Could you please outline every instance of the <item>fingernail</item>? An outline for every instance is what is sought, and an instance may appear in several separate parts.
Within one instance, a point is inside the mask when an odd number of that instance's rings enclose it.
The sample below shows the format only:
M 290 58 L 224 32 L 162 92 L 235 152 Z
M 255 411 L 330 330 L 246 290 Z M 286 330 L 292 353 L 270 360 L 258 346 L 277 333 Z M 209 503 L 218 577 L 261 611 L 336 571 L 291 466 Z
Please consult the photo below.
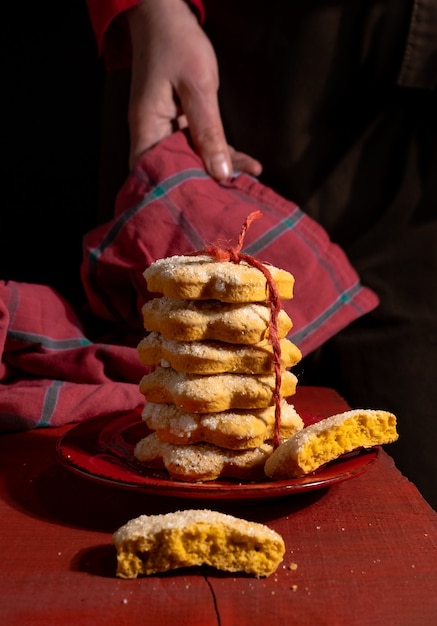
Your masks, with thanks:
M 231 172 L 228 162 L 224 154 L 220 153 L 212 156 L 209 162 L 209 170 L 212 176 L 217 179 L 221 180 L 230 178 Z

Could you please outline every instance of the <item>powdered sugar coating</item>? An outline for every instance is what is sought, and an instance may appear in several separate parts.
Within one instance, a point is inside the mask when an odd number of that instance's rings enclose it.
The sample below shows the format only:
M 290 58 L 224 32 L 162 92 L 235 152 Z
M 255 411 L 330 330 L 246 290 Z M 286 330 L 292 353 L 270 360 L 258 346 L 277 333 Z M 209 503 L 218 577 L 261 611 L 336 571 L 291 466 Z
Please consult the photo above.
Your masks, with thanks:
M 225 302 L 260 302 L 266 300 L 269 296 L 266 278 L 260 270 L 243 261 L 239 263 L 228 261 L 214 261 L 209 255 L 177 255 L 157 260 L 148 267 L 143 274 L 150 292 L 160 293 L 171 298 L 194 300 L 216 299 Z M 276 285 L 280 298 L 289 299 L 293 297 L 294 278 L 289 272 L 264 263 L 265 268 L 269 271 Z
M 255 374 L 268 373 L 274 371 L 273 349 L 271 343 L 266 340 L 254 345 L 236 344 L 210 340 L 185 342 L 166 339 L 160 334 L 156 332 L 151 332 L 138 344 L 138 352 L 141 362 L 145 365 L 158 365 L 163 361 L 177 371 L 189 373 L 210 374 L 230 372 L 236 373 Z M 281 354 L 281 368 L 285 369 L 296 365 L 301 359 L 301 351 L 289 340 L 283 338 L 280 342 Z
M 246 535 L 262 539 L 269 535 L 273 538 L 277 539 L 281 537 L 272 529 L 262 524 L 249 521 L 216 511 L 205 509 L 186 509 L 165 514 L 151 515 L 142 515 L 129 521 L 112 535 L 115 544 L 130 540 L 134 540 L 145 535 L 154 534 L 162 530 L 181 529 L 194 524 L 205 523 L 213 525 L 222 524 L 233 528 L 237 528 Z
M 201 414 L 187 413 L 180 410 L 174 405 L 147 403 L 143 411 L 143 418 L 150 429 L 156 432 L 160 440 L 167 443 L 182 444 L 197 443 L 203 441 L 225 448 L 234 449 L 244 449 L 257 447 L 265 441 L 273 439 L 275 424 L 275 406 L 262 409 L 242 410 L 232 410 L 224 412 Z M 292 406 L 284 400 L 281 400 L 281 422 L 280 435 L 284 440 L 303 428 L 303 421 Z
M 195 482 L 215 480 L 220 477 L 235 478 L 247 480 L 256 480 L 264 477 L 264 466 L 273 449 L 270 444 L 265 443 L 256 448 L 247 450 L 229 450 L 205 443 L 178 445 L 161 442 L 155 432 L 138 441 L 134 449 L 134 456 L 147 467 L 153 468 L 166 469 L 173 478 L 189 482 Z
M 144 376 L 140 382 L 140 392 L 144 394 L 148 401 L 158 403 L 173 403 L 184 411 L 198 413 L 218 412 L 236 408 L 242 409 L 261 408 L 274 405 L 275 374 L 257 376 L 229 373 L 210 375 L 187 374 L 183 372 L 177 372 L 171 368 L 163 368 L 157 367 L 153 372 Z M 284 398 L 292 395 L 296 392 L 297 380 L 295 375 L 288 371 L 283 371 L 281 378 L 281 394 Z
M 231 343 L 248 344 L 255 344 L 267 338 L 269 333 L 270 307 L 265 303 L 222 303 L 215 300 L 193 301 L 163 297 L 152 299 L 144 304 L 142 308 L 144 326 L 147 330 L 161 333 L 165 338 L 180 341 L 211 340 L 218 340 Z M 286 312 L 282 308 L 278 315 L 278 338 L 284 338 L 292 327 L 292 321 Z

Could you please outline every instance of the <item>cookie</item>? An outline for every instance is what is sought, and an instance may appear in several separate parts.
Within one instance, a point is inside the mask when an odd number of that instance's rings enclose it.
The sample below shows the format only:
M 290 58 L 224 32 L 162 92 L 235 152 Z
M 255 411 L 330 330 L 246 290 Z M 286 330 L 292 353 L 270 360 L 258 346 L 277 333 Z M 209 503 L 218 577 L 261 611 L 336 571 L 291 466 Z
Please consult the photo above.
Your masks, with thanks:
M 165 469 L 172 478 L 190 483 L 214 480 L 220 478 L 232 478 L 242 480 L 259 480 L 265 478 L 264 466 L 273 449 L 270 444 L 265 443 L 256 448 L 247 450 L 228 450 L 211 444 L 203 443 L 184 445 L 176 445 L 160 441 L 155 432 L 143 438 L 134 447 L 134 457 L 146 467 L 157 469 Z
M 396 417 L 387 411 L 354 409 L 322 420 L 303 429 L 279 446 L 266 462 L 265 472 L 268 477 L 275 479 L 283 479 L 295 477 L 315 471 L 320 467 L 344 454 L 362 447 L 366 448 L 391 443 L 398 439 L 398 434 L 396 430 Z
M 215 374 L 228 372 L 252 374 L 262 374 L 274 371 L 273 350 L 272 346 L 267 340 L 251 346 L 243 344 L 232 344 L 216 341 L 201 341 L 183 342 L 165 339 L 160 333 L 152 332 L 138 344 L 138 352 L 140 360 L 144 365 L 161 365 L 165 368 L 169 366 L 175 370 L 181 372 L 203 374 Z M 299 362 L 302 356 L 300 350 L 290 341 L 283 338 L 280 342 L 281 354 L 281 368 L 283 369 L 293 366 Z
M 194 301 L 180 300 L 164 297 L 151 299 L 142 306 L 143 323 L 146 330 L 160 333 L 164 338 L 180 341 L 215 340 L 239 344 L 255 344 L 269 338 L 270 306 L 265 303 L 223 303 L 216 300 Z M 279 338 L 285 338 L 292 327 L 292 321 L 286 312 L 282 309 L 278 312 L 277 325 Z
M 148 267 L 143 273 L 149 292 L 158 293 L 171 298 L 189 300 L 207 300 L 214 299 L 224 302 L 259 302 L 264 301 L 270 297 L 266 278 L 260 270 L 243 261 L 239 263 L 234 263 L 230 261 L 216 261 L 208 255 L 178 255 L 157 260 Z M 293 297 L 294 278 L 289 272 L 264 263 L 265 268 L 269 271 L 277 288 L 279 299 L 289 299 Z
M 134 579 L 141 575 L 147 575 L 185 567 L 207 565 L 227 572 L 243 572 L 258 577 L 267 577 L 276 571 L 284 556 L 285 546 L 283 538 L 273 530 L 262 524 L 248 521 L 231 515 L 203 509 L 205 510 L 187 510 L 158 515 L 143 515 L 129 521 L 115 532 L 112 538 L 117 554 L 117 563 L 116 576 L 126 579 Z
M 158 403 L 172 403 L 185 412 L 202 413 L 225 411 L 231 409 L 240 409 L 263 408 L 274 404 L 275 374 L 255 376 L 251 375 L 227 373 L 211 375 L 188 374 L 184 372 L 177 372 L 171 368 L 156 367 L 155 371 L 143 376 L 140 382 L 139 389 L 149 402 Z M 287 370 L 282 372 L 280 393 L 283 398 L 293 395 L 296 391 L 297 377 Z
M 147 403 L 142 414 L 143 419 L 149 428 L 156 433 L 159 439 L 164 442 L 174 444 L 186 444 L 204 442 L 228 449 L 245 449 L 254 448 L 262 445 L 264 441 L 273 439 L 275 426 L 275 407 L 271 406 L 263 409 L 245 410 L 238 410 L 215 413 L 200 414 L 183 412 L 172 404 L 161 404 Z M 303 428 L 303 422 L 293 406 L 282 400 L 281 407 L 280 435 L 282 439 L 288 438 Z

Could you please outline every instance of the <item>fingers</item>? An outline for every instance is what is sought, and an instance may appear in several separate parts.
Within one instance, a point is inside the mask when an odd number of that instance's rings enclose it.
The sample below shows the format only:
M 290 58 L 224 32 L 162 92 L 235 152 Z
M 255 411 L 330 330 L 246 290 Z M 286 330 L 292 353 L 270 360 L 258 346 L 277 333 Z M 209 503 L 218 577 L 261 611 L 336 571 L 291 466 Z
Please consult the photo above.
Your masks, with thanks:
M 247 154 L 242 152 L 239 152 L 230 147 L 230 153 L 234 171 L 244 172 L 253 176 L 257 177 L 261 175 L 262 171 L 262 165 L 259 161 Z
M 234 171 L 244 172 L 258 177 L 262 171 L 261 163 L 246 153 L 236 151 L 228 145 L 223 128 L 215 92 L 211 92 L 211 97 L 213 101 L 208 104 L 207 100 L 204 96 L 198 100 L 194 99 L 186 103 L 184 107 L 186 124 L 188 128 L 196 150 L 201 157 L 208 172 L 213 178 L 219 181 L 229 179 Z
M 199 71 L 199 67 L 192 67 L 189 80 L 185 80 L 176 86 L 180 102 L 193 143 L 197 152 L 201 157 L 209 174 L 219 182 L 230 178 L 234 170 L 245 172 L 255 176 L 261 175 L 262 167 L 259 161 L 244 153 L 238 152 L 228 145 L 222 123 L 218 100 L 218 73 L 215 56 L 210 47 L 210 55 L 208 71 Z M 208 54 L 204 54 L 204 60 L 208 59 Z

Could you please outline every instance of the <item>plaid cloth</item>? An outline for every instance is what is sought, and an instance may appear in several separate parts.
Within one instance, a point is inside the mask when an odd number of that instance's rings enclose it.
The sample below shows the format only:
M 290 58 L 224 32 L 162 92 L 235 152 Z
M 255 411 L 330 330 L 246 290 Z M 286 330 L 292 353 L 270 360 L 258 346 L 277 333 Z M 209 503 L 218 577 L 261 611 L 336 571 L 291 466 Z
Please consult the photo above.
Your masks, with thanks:
M 0 432 L 24 430 L 37 427 L 56 426 L 129 409 L 135 409 L 145 403 L 138 389 L 138 382 L 145 369 L 138 363 L 136 348 L 90 342 L 84 334 L 81 322 L 69 304 L 52 288 L 41 285 L 0 281 L 0 352 L 2 356 L 0 367 Z
M 291 272 L 295 278 L 295 294 L 292 300 L 282 303 L 294 323 L 290 336 L 305 355 L 314 350 L 344 327 L 376 306 L 377 298 L 369 289 L 364 288 L 342 249 L 330 241 L 326 231 L 293 203 L 286 200 L 253 178 L 243 174 L 236 175 L 229 184 L 217 183 L 206 174 L 199 158 L 192 149 L 184 133 L 178 132 L 144 155 L 118 196 L 114 220 L 94 230 L 85 237 L 82 277 L 93 312 L 98 316 L 141 331 L 141 317 L 138 312 L 146 299 L 150 298 L 142 273 L 149 264 L 158 258 L 200 250 L 211 244 L 227 246 L 236 244 L 242 226 L 250 212 L 258 210 L 264 215 L 250 226 L 244 241 L 243 252 Z
M 246 234 L 243 252 L 288 270 L 296 277 L 295 298 L 283 303 L 294 324 L 289 336 L 306 355 L 352 321 L 377 306 L 377 297 L 362 285 L 342 250 L 331 242 L 325 231 L 297 207 L 250 177 L 239 173 L 227 184 L 216 183 L 206 173 L 183 132 L 178 132 L 159 144 L 144 156 L 119 193 L 114 219 L 85 235 L 81 273 L 90 309 L 97 323 L 104 320 L 118 333 L 117 340 L 91 341 L 86 335 L 81 319 L 55 290 L 47 286 L 0 281 L 0 431 L 12 431 L 63 424 L 141 407 L 145 402 L 137 386 L 146 369 L 139 362 L 135 345 L 144 334 L 140 306 L 150 297 L 142 273 L 155 259 L 202 249 L 209 244 L 233 246 L 248 215 L 258 209 L 264 216 L 253 223 Z

